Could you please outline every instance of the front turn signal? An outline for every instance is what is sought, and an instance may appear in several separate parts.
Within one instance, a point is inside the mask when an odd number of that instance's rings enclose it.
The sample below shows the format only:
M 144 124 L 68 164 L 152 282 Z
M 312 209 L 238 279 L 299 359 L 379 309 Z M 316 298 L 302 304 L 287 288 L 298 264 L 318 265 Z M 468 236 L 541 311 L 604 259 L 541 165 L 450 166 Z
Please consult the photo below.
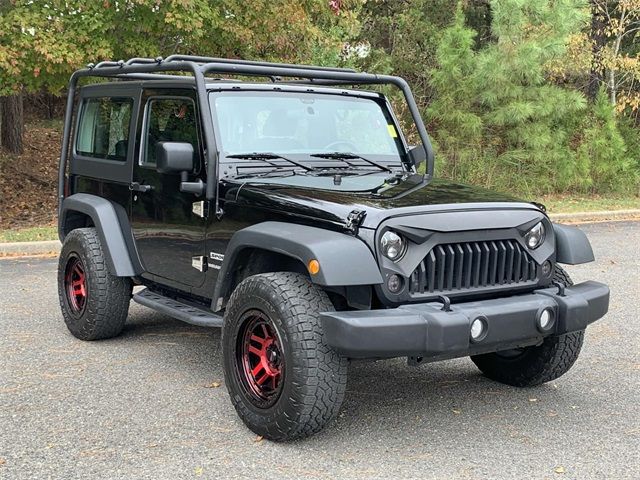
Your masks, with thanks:
M 311 259 L 308 263 L 307 267 L 311 275 L 315 275 L 319 272 L 320 268 L 320 265 L 317 259 Z

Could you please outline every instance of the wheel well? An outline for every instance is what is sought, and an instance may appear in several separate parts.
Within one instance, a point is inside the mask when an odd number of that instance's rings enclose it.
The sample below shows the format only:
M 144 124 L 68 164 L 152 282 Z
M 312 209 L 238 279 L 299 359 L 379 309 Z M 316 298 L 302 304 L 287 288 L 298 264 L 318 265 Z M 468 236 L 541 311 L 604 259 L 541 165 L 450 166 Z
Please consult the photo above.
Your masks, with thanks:
M 92 218 L 85 213 L 80 212 L 76 211 L 67 211 L 64 220 L 62 224 L 62 231 L 65 238 L 71 231 L 79 228 L 94 227 L 95 225 Z
M 241 251 L 238 256 L 238 259 L 232 271 L 232 275 L 227 284 L 222 296 L 225 304 L 236 287 L 245 279 L 251 276 L 263 273 L 278 272 L 293 272 L 298 273 L 310 278 L 309 272 L 304 264 L 299 260 L 281 253 L 255 248 L 248 248 Z M 344 303 L 344 299 L 334 292 L 326 291 L 329 297 L 336 308 Z
M 246 278 L 253 275 L 271 272 L 286 271 L 298 273 L 309 276 L 308 272 L 302 262 L 296 259 L 280 253 L 266 250 L 252 248 L 250 249 L 244 249 L 240 254 L 233 271 L 233 275 L 230 281 L 228 291 L 229 295 L 234 290 L 236 286 Z

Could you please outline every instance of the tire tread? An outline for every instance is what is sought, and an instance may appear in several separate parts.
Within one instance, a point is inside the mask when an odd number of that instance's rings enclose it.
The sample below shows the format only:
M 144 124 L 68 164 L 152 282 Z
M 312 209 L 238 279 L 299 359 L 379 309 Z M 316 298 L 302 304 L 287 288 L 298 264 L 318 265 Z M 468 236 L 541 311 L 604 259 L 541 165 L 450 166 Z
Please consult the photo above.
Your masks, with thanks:
M 80 228 L 74 230 L 67 235 L 60 255 L 59 268 L 58 289 L 59 299 L 65 322 L 73 335 L 83 340 L 95 340 L 111 338 L 121 333 L 128 314 L 132 287 L 130 279 L 112 275 L 108 270 L 102 245 L 95 228 Z M 86 309 L 81 318 L 76 318 L 68 310 L 65 299 L 64 280 L 64 273 L 67 255 L 72 252 L 78 254 L 82 259 L 90 286 Z
M 282 302 L 283 321 L 288 331 L 292 354 L 296 361 L 296 365 L 303 365 L 300 372 L 292 372 L 295 379 L 295 387 L 290 399 L 295 408 L 289 416 L 280 418 L 277 422 L 260 426 L 256 425 L 243 402 L 241 396 L 230 390 L 231 400 L 240 416 L 255 432 L 273 440 L 290 440 L 306 437 L 318 432 L 329 422 L 336 417 L 345 395 L 347 379 L 347 359 L 339 355 L 324 343 L 319 317 L 320 312 L 333 310 L 333 306 L 326 294 L 304 276 L 293 272 L 276 272 L 256 275 L 248 278 L 241 282 L 232 295 L 227 308 L 227 315 L 233 316 L 238 313 L 235 307 L 241 299 L 248 299 L 258 290 L 262 291 L 268 287 L 271 302 Z M 231 362 L 227 358 L 225 353 L 225 362 Z

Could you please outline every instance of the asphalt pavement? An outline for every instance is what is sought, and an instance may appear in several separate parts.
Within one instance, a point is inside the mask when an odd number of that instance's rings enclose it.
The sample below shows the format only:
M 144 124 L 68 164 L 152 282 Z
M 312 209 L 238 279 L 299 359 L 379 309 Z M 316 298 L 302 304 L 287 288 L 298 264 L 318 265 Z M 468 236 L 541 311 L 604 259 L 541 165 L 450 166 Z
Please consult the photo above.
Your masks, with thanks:
M 219 331 L 189 326 L 132 303 L 126 331 L 118 338 L 99 342 L 81 342 L 66 332 L 56 297 L 56 259 L 0 259 L 0 479 L 67 479 L 314 478 L 463 478 L 640 479 L 640 222 L 583 225 L 598 257 L 595 263 L 567 268 L 576 281 L 592 279 L 608 282 L 613 293 L 609 315 L 587 329 L 585 345 L 577 364 L 564 377 L 538 388 L 518 389 L 486 380 L 468 358 L 411 367 L 403 359 L 351 364 L 347 395 L 338 419 L 322 433 L 303 441 L 278 445 L 258 438 L 243 425 L 230 404 L 223 380 Z

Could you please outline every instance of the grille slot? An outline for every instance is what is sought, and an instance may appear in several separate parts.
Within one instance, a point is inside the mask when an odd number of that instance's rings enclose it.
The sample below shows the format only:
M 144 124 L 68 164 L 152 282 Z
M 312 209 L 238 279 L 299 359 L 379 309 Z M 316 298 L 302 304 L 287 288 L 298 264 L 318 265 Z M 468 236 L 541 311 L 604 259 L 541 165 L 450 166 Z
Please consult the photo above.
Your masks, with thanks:
M 409 289 L 411 294 L 436 293 L 530 282 L 537 281 L 537 264 L 522 246 L 515 239 L 443 244 L 435 245 L 410 276 Z

